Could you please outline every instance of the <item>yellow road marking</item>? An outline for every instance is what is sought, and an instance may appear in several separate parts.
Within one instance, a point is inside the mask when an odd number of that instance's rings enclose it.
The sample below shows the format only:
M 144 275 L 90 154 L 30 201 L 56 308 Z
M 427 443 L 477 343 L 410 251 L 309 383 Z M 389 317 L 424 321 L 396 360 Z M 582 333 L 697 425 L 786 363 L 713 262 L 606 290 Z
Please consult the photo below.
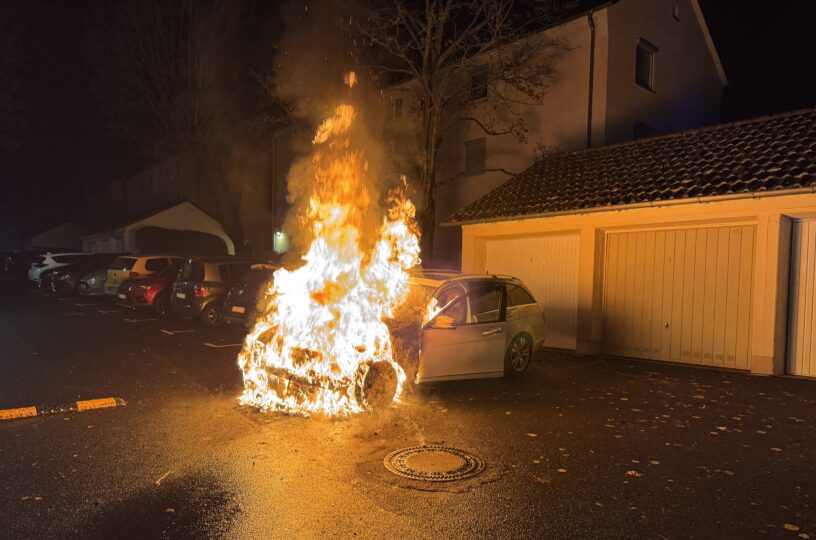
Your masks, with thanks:
M 116 407 L 118 403 L 115 398 L 99 398 L 101 399 L 84 400 L 76 402 L 78 412 L 79 411 L 83 411 L 96 409 Z
M 30 417 L 37 416 L 37 411 L 36 407 L 26 407 L 10 409 L 6 409 L 0 410 L 0 420 L 8 420 L 12 419 Z

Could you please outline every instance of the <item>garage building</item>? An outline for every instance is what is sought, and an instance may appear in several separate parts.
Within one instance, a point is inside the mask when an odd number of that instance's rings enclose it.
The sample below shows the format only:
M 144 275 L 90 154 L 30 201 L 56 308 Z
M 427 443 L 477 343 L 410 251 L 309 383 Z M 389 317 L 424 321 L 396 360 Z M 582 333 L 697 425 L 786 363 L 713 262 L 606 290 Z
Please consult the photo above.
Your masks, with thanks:
M 740 369 L 758 373 L 816 376 L 816 108 L 597 148 L 548 155 L 522 173 L 448 219 L 446 225 L 463 227 L 462 269 L 467 272 L 516 275 L 526 282 L 543 306 L 548 325 L 547 345 L 588 354 L 603 354 Z

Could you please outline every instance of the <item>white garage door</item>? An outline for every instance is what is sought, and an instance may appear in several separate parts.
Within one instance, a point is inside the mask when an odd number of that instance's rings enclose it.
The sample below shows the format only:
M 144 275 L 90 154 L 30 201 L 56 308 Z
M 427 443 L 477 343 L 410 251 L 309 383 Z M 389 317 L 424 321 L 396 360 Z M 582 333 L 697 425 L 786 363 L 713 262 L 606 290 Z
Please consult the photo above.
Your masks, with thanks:
M 725 226 L 715 227 L 606 234 L 604 297 L 604 349 L 607 354 L 744 369 L 749 367 L 750 324 L 755 232 L 753 226 Z
M 794 222 L 792 243 L 791 266 L 790 310 L 788 340 L 788 366 L 787 370 L 789 374 L 816 377 L 816 220 Z
M 542 305 L 546 324 L 545 346 L 555 348 L 576 349 L 579 234 L 570 234 L 487 241 L 486 249 L 486 272 L 493 274 L 508 274 L 519 278 L 528 286 L 538 302 Z

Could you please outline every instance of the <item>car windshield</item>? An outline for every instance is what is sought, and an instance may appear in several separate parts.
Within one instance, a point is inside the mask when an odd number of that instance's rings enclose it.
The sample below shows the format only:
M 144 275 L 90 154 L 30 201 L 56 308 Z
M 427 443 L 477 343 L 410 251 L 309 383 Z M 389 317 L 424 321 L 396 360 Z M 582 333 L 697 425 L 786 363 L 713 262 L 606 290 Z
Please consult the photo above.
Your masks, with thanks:
M 136 262 L 136 258 L 126 257 L 119 257 L 113 261 L 110 267 L 111 270 L 131 270 Z
M 258 288 L 273 279 L 274 270 L 268 269 L 261 270 L 251 270 L 245 274 L 242 280 L 242 286 L 247 287 Z

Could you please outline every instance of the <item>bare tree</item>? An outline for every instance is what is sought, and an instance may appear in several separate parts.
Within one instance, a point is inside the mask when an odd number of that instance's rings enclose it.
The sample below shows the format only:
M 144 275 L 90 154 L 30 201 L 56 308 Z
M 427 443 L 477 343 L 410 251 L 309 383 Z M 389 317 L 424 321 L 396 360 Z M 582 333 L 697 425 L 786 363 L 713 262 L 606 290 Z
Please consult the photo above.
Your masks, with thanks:
M 235 147 L 261 144 L 278 113 L 254 75 L 256 67 L 269 60 L 269 52 L 251 32 L 264 24 L 255 20 L 251 2 L 238 3 L 209 0 L 137 0 L 113 3 L 102 0 L 90 4 L 85 17 L 88 57 L 93 77 L 93 88 L 104 104 L 105 120 L 114 134 L 130 139 L 157 160 L 177 153 L 191 160 L 195 167 L 200 192 L 221 219 L 238 246 L 242 244 L 243 234 L 237 201 L 229 188 L 225 173 Z
M 362 36 L 361 45 L 373 53 L 372 69 L 393 81 L 403 81 L 416 93 L 418 125 L 416 172 L 422 195 L 420 220 L 423 230 L 423 253 L 432 254 L 435 222 L 438 156 L 440 145 L 453 127 L 464 122 L 473 124 L 490 136 L 510 135 L 523 142 L 527 136 L 527 127 L 520 106 L 540 103 L 546 93 L 553 74 L 554 59 L 565 47 L 564 43 L 537 32 L 576 3 L 569 0 L 432 0 L 421 2 L 406 0 L 381 0 L 353 23 L 355 30 Z M 492 105 L 488 108 L 471 106 L 471 73 L 479 69 Z

